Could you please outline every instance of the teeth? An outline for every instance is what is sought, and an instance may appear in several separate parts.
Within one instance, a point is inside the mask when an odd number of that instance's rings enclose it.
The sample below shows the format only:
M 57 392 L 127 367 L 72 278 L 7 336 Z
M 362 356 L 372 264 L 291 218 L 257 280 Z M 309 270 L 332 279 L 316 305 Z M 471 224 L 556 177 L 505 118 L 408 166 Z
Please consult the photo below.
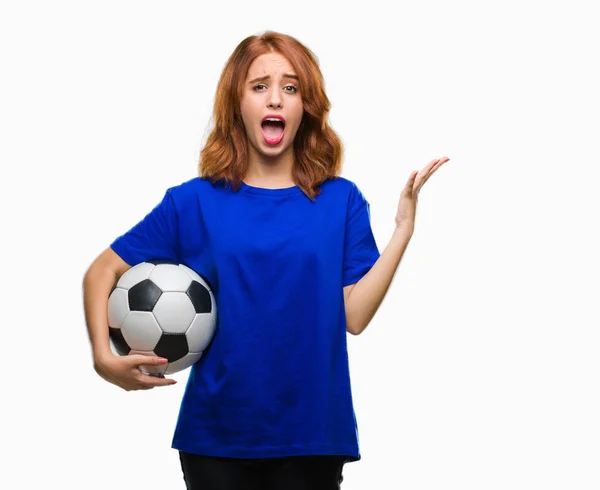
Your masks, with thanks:
M 284 123 L 283 122 L 281 119 L 277 118 L 268 118 L 263 121 L 263 122 L 270 121 L 280 122 Z

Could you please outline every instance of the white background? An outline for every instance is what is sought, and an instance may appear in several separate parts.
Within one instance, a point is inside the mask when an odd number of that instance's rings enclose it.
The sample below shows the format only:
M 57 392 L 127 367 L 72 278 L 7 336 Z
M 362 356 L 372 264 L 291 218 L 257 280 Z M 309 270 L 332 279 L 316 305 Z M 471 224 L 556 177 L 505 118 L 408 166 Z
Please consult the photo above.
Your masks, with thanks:
M 372 226 L 381 252 L 391 237 L 399 195 L 411 171 L 445 155 L 452 159 L 433 175 L 420 192 L 415 232 L 380 310 L 363 335 L 348 338 L 354 396 L 363 460 L 344 466 L 344 490 L 384 488 L 408 490 L 600 489 L 600 379 L 598 194 L 600 79 L 597 71 L 600 36 L 592 2 L 474 1 L 370 2 L 352 7 L 349 2 L 145 2 L 5 2 L 0 9 L 1 91 L 2 330 L 3 372 L 1 434 L 3 453 L 1 488 L 184 489 L 177 452 L 169 447 L 188 371 L 176 374 L 177 386 L 126 393 L 94 373 L 82 306 L 82 278 L 88 266 L 112 240 L 135 224 L 161 199 L 166 188 L 196 176 L 198 154 L 208 132 L 217 81 L 228 57 L 242 39 L 270 28 L 294 36 L 317 54 L 331 104 L 330 123 L 345 144 L 344 176 L 356 182 L 371 204 Z

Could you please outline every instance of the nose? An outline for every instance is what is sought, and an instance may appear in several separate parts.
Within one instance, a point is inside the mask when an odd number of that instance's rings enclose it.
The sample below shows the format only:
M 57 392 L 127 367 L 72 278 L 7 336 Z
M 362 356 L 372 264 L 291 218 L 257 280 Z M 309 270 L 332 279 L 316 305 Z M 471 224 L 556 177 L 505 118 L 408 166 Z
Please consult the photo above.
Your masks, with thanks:
M 278 90 L 271 90 L 268 97 L 268 107 L 276 107 L 280 108 L 282 105 L 282 99 L 281 95 Z

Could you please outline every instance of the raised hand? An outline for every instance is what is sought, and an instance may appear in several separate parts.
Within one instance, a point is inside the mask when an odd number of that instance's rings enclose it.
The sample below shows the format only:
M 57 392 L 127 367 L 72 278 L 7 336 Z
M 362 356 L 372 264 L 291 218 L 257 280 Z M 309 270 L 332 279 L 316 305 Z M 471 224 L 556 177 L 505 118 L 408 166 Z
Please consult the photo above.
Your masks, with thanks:
M 395 220 L 398 228 L 405 228 L 411 231 L 414 229 L 416 214 L 416 208 L 419 191 L 432 174 L 442 165 L 450 159 L 447 156 L 440 159 L 434 159 L 420 171 L 413 171 L 410 176 L 401 194 L 398 206 L 397 214 Z

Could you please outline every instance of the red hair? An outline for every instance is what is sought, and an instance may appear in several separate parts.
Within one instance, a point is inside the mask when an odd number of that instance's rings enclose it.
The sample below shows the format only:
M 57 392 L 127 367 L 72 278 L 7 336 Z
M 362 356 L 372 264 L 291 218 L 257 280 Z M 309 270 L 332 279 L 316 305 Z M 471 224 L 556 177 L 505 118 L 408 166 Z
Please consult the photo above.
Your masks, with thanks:
M 273 52 L 283 55 L 289 62 L 298 76 L 304 114 L 293 143 L 294 157 L 293 180 L 311 200 L 320 193 L 319 185 L 325 181 L 336 177 L 341 173 L 343 146 L 340 139 L 326 122 L 331 105 L 324 89 L 323 77 L 313 52 L 291 36 L 267 30 L 261 35 L 249 36 L 236 47 L 226 63 L 217 86 L 213 113 L 214 125 L 200 154 L 199 175 L 214 182 L 224 179 L 237 191 L 248 168 L 248 141 L 240 110 L 240 102 L 245 80 L 251 63 L 260 55 Z

